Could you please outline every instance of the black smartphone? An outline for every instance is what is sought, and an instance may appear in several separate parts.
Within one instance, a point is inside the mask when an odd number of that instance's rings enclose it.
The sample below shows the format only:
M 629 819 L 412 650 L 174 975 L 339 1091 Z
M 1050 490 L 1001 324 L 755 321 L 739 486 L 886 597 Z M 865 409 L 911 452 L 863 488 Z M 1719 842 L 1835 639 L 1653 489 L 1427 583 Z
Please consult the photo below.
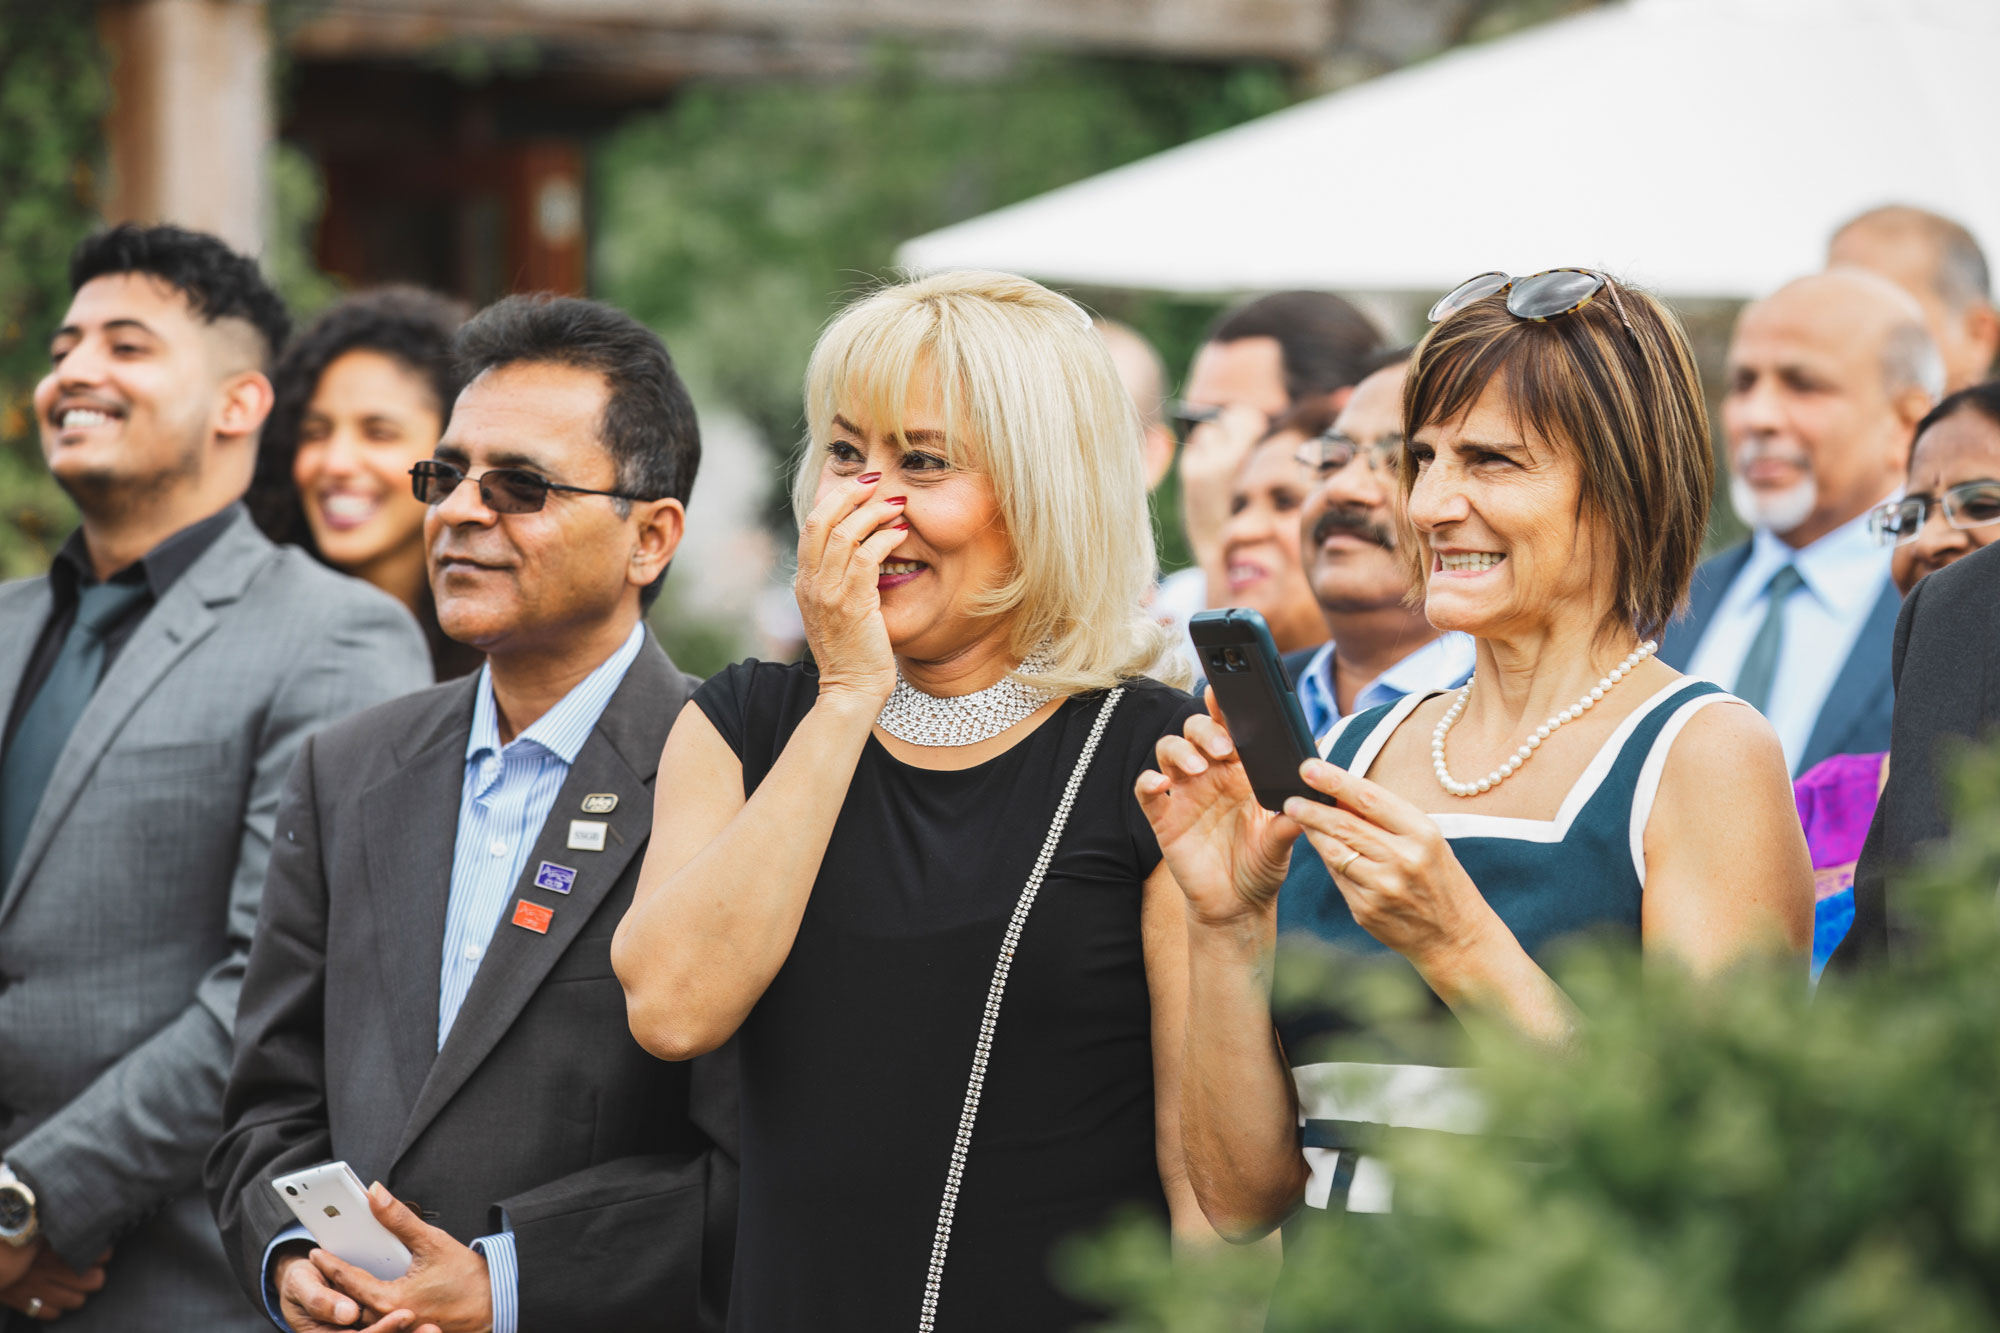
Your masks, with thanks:
M 1334 805 L 1334 799 L 1307 786 L 1298 774 L 1301 764 L 1319 753 L 1262 614 L 1246 607 L 1197 612 L 1190 620 L 1189 633 L 1260 805 L 1276 812 L 1286 799 L 1295 795 Z

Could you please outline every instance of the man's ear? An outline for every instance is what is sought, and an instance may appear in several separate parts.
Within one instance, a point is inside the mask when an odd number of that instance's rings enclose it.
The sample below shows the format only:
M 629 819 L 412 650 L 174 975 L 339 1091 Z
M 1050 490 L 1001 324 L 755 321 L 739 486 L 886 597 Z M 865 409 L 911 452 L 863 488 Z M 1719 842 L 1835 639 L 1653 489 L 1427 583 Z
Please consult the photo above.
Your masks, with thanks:
M 654 501 L 632 501 L 636 537 L 627 574 L 628 583 L 643 589 L 653 583 L 667 567 L 682 540 L 685 527 L 685 508 L 679 499 L 668 498 Z
M 1984 353 L 1979 377 L 1983 380 L 1989 375 L 1996 357 L 2000 357 L 2000 314 L 1991 306 L 1982 302 L 1972 306 L 1964 316 L 1968 339 Z
M 221 398 L 215 419 L 215 434 L 225 438 L 254 437 L 269 415 L 274 402 L 274 391 L 270 380 L 260 371 L 248 370 L 235 373 L 223 381 Z

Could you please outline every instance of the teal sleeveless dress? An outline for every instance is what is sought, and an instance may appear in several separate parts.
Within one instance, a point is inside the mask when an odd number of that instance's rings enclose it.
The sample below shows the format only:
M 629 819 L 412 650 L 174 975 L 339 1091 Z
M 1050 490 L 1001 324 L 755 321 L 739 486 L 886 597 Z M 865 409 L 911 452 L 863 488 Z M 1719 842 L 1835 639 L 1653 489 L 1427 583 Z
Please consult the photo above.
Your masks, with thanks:
M 1684 677 L 1661 689 L 1621 722 L 1568 793 L 1552 821 L 1445 812 L 1433 816 L 1475 885 L 1530 956 L 1543 965 L 1553 945 L 1585 934 L 1639 942 L 1645 879 L 1644 833 L 1671 743 L 1700 708 L 1735 699 L 1713 683 Z M 1329 1039 L 1368 1035 L 1342 1014 L 1324 1007 L 1281 1003 L 1274 1017 L 1300 1097 L 1300 1143 L 1311 1173 L 1305 1201 L 1312 1207 L 1357 1212 L 1388 1212 L 1394 1189 L 1381 1163 L 1367 1153 L 1386 1134 L 1411 1132 L 1481 1133 L 1481 1106 L 1463 1070 L 1436 1063 L 1418 1048 L 1405 1057 L 1392 1046 L 1371 1042 L 1383 1058 L 1362 1062 L 1323 1059 Z M 1318 854 L 1301 838 L 1296 845 L 1278 903 L 1278 995 L 1286 995 L 1285 975 L 1333 950 L 1344 962 L 1409 967 L 1357 924 Z M 1364 777 L 1392 733 L 1430 695 L 1412 696 L 1347 718 L 1328 737 L 1322 749 L 1328 761 Z M 1450 1012 L 1437 1002 L 1440 1021 Z

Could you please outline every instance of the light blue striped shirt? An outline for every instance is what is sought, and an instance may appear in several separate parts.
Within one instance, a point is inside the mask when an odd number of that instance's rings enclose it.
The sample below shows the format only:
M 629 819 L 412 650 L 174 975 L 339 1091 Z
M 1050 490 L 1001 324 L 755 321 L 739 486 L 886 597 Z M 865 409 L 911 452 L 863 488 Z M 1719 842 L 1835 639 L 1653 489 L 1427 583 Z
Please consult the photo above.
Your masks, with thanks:
M 497 709 L 488 666 L 481 669 L 468 742 L 445 927 L 436 1040 L 441 1049 L 473 983 L 479 966 L 571 767 L 640 650 L 646 631 L 637 624 L 623 645 L 539 719 L 503 746 L 499 737 Z M 519 1317 L 518 1266 L 514 1235 L 510 1229 L 470 1242 L 487 1259 L 495 1333 L 517 1333 Z M 277 1247 L 290 1241 L 312 1239 L 303 1226 L 283 1231 L 268 1244 L 264 1259 L 266 1312 L 281 1329 L 287 1329 L 279 1313 L 271 1266 Z

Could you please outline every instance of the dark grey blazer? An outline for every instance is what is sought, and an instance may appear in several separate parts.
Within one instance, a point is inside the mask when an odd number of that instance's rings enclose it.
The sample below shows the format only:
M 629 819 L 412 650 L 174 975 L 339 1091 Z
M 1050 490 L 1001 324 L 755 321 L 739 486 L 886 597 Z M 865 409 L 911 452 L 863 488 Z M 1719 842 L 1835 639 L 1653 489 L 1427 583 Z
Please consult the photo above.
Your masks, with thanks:
M 1877 753 L 1888 748 L 1894 695 L 1891 679 L 1890 648 L 1901 598 L 1894 584 L 1885 582 L 1855 643 L 1825 699 L 1793 776 L 1838 753 Z M 1747 541 L 1701 563 L 1691 586 L 1689 611 L 1661 634 L 1659 660 L 1678 670 L 1685 670 L 1724 596 L 1750 558 L 1751 548 Z M 1735 682 L 1721 681 L 1726 689 Z
M 1829 966 L 1838 971 L 1865 964 L 1907 944 L 1910 926 L 1898 916 L 1891 880 L 1900 869 L 1913 863 L 1926 846 L 1948 835 L 1949 795 L 1942 788 L 1953 742 L 1992 741 L 2000 727 L 2000 547 L 1988 547 L 1924 578 L 1913 588 L 1896 623 L 1893 652 L 1896 708 L 1889 777 L 1855 872 L 1855 921 Z
M 686 1330 L 720 1326 L 734 1245 L 737 1118 L 733 1046 L 691 1063 L 659 1062 L 633 1041 L 608 946 L 634 892 L 651 826 L 653 781 L 666 735 L 696 682 L 676 669 L 650 636 L 576 759 L 528 858 L 514 896 L 554 909 L 546 935 L 511 925 L 511 900 L 442 1050 L 436 1042 L 442 947 L 476 675 L 376 708 L 313 738 L 291 775 L 244 991 L 222 1136 L 207 1164 L 209 1195 L 242 1286 L 261 1307 L 261 1264 L 269 1241 L 294 1221 L 268 1183 L 275 1176 L 329 1159 L 346 1159 L 365 1181 L 379 1179 L 463 1242 L 512 1226 L 519 1260 L 520 1330 Z M 568 827 L 588 793 L 616 796 L 603 852 L 568 850 Z M 573 892 L 561 897 L 531 883 L 544 859 L 577 869 Z
M 418 625 L 395 600 L 292 549 L 272 546 L 240 512 L 147 615 L 103 678 L 58 760 L 10 883 L 0 887 L 0 1153 L 41 1192 L 48 1240 L 71 1265 L 82 1267 L 115 1242 L 107 1287 L 60 1326 L 83 1333 L 150 1328 L 259 1329 L 237 1293 L 200 1190 L 201 1164 L 218 1131 L 237 1000 L 284 779 L 306 736 L 321 725 L 431 682 L 429 657 Z M 5 716 L 51 601 L 45 577 L 0 586 L 0 718 Z M 12 1327 L 45 1327 L 18 1317 Z

